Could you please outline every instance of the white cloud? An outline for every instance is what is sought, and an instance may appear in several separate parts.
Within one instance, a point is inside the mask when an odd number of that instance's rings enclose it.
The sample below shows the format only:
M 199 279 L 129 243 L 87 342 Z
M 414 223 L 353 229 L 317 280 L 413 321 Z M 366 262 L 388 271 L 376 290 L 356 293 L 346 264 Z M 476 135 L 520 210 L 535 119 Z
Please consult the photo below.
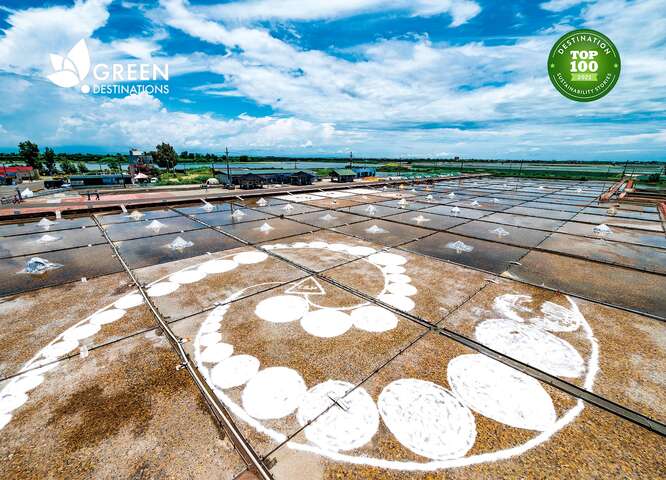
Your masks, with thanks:
M 615 0 L 586 5 L 576 23 L 605 32 L 614 40 L 623 59 L 622 77 L 612 93 L 602 100 L 588 104 L 576 104 L 557 94 L 546 76 L 545 57 L 559 34 L 571 28 L 559 24 L 534 35 L 516 39 L 511 44 L 489 45 L 479 41 L 458 45 L 432 42 L 424 35 L 398 40 L 386 39 L 352 47 L 343 58 L 318 50 L 306 50 L 272 36 L 268 29 L 212 18 L 209 10 L 192 7 L 181 0 L 163 0 L 160 10 L 145 11 L 154 22 L 177 29 L 206 42 L 224 47 L 220 56 L 194 52 L 165 57 L 172 79 L 187 72 L 204 71 L 224 75 L 224 79 L 192 89 L 209 95 L 242 97 L 273 108 L 276 114 L 261 118 L 244 115 L 225 120 L 212 114 L 185 113 L 166 106 L 153 96 L 141 95 L 117 99 L 83 95 L 55 87 L 30 75 L 31 69 L 20 70 L 21 76 L 0 76 L 0 96 L 5 99 L 0 122 L 8 133 L 0 138 L 1 146 L 14 146 L 16 138 L 29 137 L 45 145 L 81 144 L 107 146 L 135 145 L 147 148 L 166 140 L 180 149 L 220 151 L 227 144 L 235 150 L 317 154 L 353 150 L 361 155 L 426 156 L 444 152 L 462 156 L 544 158 L 595 157 L 604 145 L 637 147 L 652 153 L 666 146 L 663 130 L 666 78 L 666 0 L 635 2 Z M 120 57 L 153 58 L 166 34 L 159 29 L 152 36 L 119 40 L 106 44 L 92 39 L 93 62 Z M 12 23 L 1 43 L 8 37 L 30 36 L 29 22 Z M 429 2 L 411 3 L 410 14 L 426 14 Z M 302 15 L 329 7 L 307 4 Z M 7 66 L 0 53 L 0 70 L 17 71 Z M 562 148 L 563 142 L 581 147 L 573 151 Z M 289 1 L 285 2 L 281 14 L 288 16 Z M 625 121 L 633 115 L 642 117 L 640 121 Z M 88 25 L 93 30 L 103 21 Z M 454 19 L 453 2 L 448 4 Z M 58 14 L 64 8 L 53 7 Z
M 107 9 L 112 0 L 78 0 L 70 7 L 56 6 L 45 8 L 32 8 L 13 12 L 6 20 L 10 27 L 4 31 L 4 35 L 0 40 L 0 69 L 20 73 L 29 73 L 36 70 L 43 71 L 50 68 L 48 62 L 48 53 L 66 52 L 82 38 L 87 38 L 97 29 L 106 24 L 109 17 Z
M 432 16 L 446 13 L 452 17 L 451 26 L 455 27 L 464 24 L 474 17 L 481 11 L 481 7 L 475 1 L 469 0 L 338 0 L 316 1 L 288 0 L 249 0 L 217 4 L 210 6 L 198 7 L 198 11 L 213 19 L 229 21 L 284 20 L 295 20 L 306 21 L 343 18 L 364 13 L 403 10 L 414 16 Z
M 542 9 L 547 10 L 553 12 L 561 12 L 568 9 L 581 4 L 589 2 L 594 0 L 549 0 L 549 1 L 542 3 L 539 5 Z

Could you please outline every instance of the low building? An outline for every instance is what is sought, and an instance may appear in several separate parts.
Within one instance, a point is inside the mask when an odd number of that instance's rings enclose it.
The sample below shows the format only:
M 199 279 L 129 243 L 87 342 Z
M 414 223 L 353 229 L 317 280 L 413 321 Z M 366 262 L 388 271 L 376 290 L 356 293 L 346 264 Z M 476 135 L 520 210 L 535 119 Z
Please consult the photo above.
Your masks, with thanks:
M 236 185 L 243 189 L 256 188 L 261 188 L 265 185 L 270 184 L 309 185 L 317 180 L 317 174 L 311 171 L 292 169 L 234 169 L 228 173 L 218 173 L 216 176 L 220 183 L 226 185 Z
M 153 167 L 153 163 L 154 163 L 152 155 L 147 154 L 136 149 L 132 148 L 129 152 L 128 159 L 128 173 L 132 176 L 142 173 L 147 174 Z
M 100 186 L 109 186 L 126 185 L 132 183 L 132 178 L 130 175 L 118 174 L 103 174 L 101 175 L 82 175 L 70 176 L 70 183 L 73 188 L 82 188 Z
M 346 182 L 353 182 L 356 177 L 356 173 L 351 169 L 333 169 L 330 174 L 332 182 L 337 182 L 341 183 Z
M 0 183 L 4 184 L 8 184 L 19 183 L 26 179 L 32 179 L 34 172 L 33 167 L 29 166 L 6 166 L 2 165 L 0 168 Z
M 357 178 L 372 177 L 376 176 L 376 168 L 374 167 L 364 166 L 361 166 L 357 167 L 352 167 L 351 170 L 355 172 Z

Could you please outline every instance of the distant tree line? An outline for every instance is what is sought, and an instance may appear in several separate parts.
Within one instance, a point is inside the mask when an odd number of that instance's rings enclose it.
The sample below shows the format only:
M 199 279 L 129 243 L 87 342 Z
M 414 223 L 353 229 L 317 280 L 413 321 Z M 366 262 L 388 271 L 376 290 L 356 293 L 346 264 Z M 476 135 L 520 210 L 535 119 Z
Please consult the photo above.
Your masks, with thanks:
M 56 153 L 48 146 L 41 152 L 39 146 L 29 140 L 19 143 L 17 153 L 0 153 L 0 164 L 9 165 L 23 164 L 32 166 L 37 174 L 53 176 L 60 174 L 70 175 L 77 174 L 84 174 L 90 171 L 86 164 L 97 163 L 107 165 L 107 171 L 121 173 L 123 163 L 127 161 L 126 155 L 119 152 L 112 154 L 74 153 Z M 497 163 L 502 164 L 509 163 L 514 164 L 519 162 L 534 165 L 555 163 L 555 161 L 510 159 L 444 158 L 419 158 L 399 159 L 387 157 L 379 158 L 355 157 L 353 163 L 377 163 L 398 162 L 399 166 L 410 165 L 417 163 L 429 163 L 435 166 L 449 164 Z M 155 163 L 162 168 L 172 171 L 177 163 L 197 162 L 202 163 L 222 162 L 226 160 L 225 154 L 205 153 L 182 151 L 179 155 L 170 144 L 162 142 L 147 154 L 152 156 Z M 312 161 L 321 162 L 349 162 L 349 157 L 301 157 L 279 156 L 257 156 L 240 155 L 228 157 L 231 162 L 292 162 L 296 160 L 302 162 Z M 602 163 L 608 165 L 624 165 L 626 161 L 596 161 L 567 160 L 556 162 L 560 164 L 579 164 Z M 664 161 L 642 161 L 640 165 L 663 165 Z M 631 164 L 639 162 L 627 162 Z

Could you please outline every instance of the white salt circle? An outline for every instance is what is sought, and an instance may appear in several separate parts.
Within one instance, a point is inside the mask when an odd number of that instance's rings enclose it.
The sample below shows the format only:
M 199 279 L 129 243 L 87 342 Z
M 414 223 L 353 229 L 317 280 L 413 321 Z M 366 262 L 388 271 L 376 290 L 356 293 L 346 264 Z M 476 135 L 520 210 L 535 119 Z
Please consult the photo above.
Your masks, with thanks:
M 79 340 L 84 339 L 91 336 L 100 331 L 101 327 L 100 325 L 90 323 L 86 323 L 78 326 L 77 327 L 73 327 L 64 332 L 63 337 L 67 340 Z
M 232 258 L 239 264 L 252 264 L 259 263 L 263 261 L 269 257 L 266 253 L 257 251 L 249 251 L 247 252 L 242 252 L 236 255 Z
M 206 273 L 200 270 L 187 270 L 185 271 L 177 272 L 169 276 L 169 281 L 174 283 L 181 284 L 189 284 L 197 282 L 206 277 Z
M 133 293 L 135 294 L 130 294 L 123 297 L 118 300 L 114 303 L 114 307 L 118 309 L 125 310 L 141 305 L 145 301 L 142 295 L 138 293 Z
M 556 413 L 551 398 L 537 380 L 519 371 L 481 354 L 469 354 L 456 357 L 449 362 L 447 369 L 448 382 L 454 394 L 466 405 L 473 410 L 489 418 L 510 426 L 525 429 L 543 431 L 551 427 L 556 420 Z
M 352 246 L 354 247 L 349 247 L 348 252 L 353 255 L 358 256 L 367 256 L 376 253 L 376 249 L 370 247 L 362 246 Z
M 292 248 L 297 249 L 309 248 L 309 244 L 305 242 L 296 242 L 292 244 Z
M 304 330 L 312 335 L 325 338 L 338 336 L 343 334 L 351 328 L 352 324 L 352 319 L 348 314 L 334 309 L 326 308 L 307 312 L 302 318 L 300 323 Z
M 25 393 L 37 387 L 43 382 L 44 378 L 43 376 L 35 374 L 31 372 L 21 377 L 15 381 L 12 385 L 12 390 L 20 392 Z
M 339 252 L 347 251 L 349 247 L 348 245 L 338 243 L 328 244 L 328 249 L 332 251 Z
M 1 430 L 11 421 L 12 417 L 12 415 L 8 414 L 0 414 L 0 430 Z
M 581 321 L 581 315 L 573 310 L 568 309 L 552 302 L 546 300 L 541 307 L 542 317 L 534 318 L 530 319 L 531 322 L 542 328 L 552 332 L 570 332 L 575 331 L 579 328 Z
M 166 281 L 157 283 L 151 286 L 147 291 L 148 296 L 153 297 L 158 297 L 167 295 L 174 292 L 179 288 L 179 284 L 171 282 Z
M 375 264 L 383 266 L 395 265 L 396 266 L 406 264 L 407 260 L 404 256 L 391 253 L 381 252 L 375 254 L 368 257 L 368 261 Z
M 381 301 L 400 310 L 407 312 L 411 311 L 415 306 L 414 302 L 408 297 L 400 295 L 390 293 L 388 294 L 380 294 L 377 298 Z
M 248 355 L 235 355 L 223 360 L 211 369 L 210 377 L 215 386 L 221 389 L 226 389 L 242 385 L 255 376 L 259 368 L 260 364 L 259 360 L 252 356 Z
M 305 427 L 304 432 L 307 439 L 319 446 L 326 449 L 336 451 L 344 451 L 359 448 L 369 442 L 378 430 L 379 422 L 379 417 L 377 409 L 373 400 L 367 392 L 361 387 L 354 389 L 354 384 L 335 380 L 329 380 L 313 387 L 305 394 L 298 408 L 297 419 L 301 426 L 306 426 L 310 421 L 317 419 L 313 423 Z M 331 398 L 335 399 L 341 406 L 333 405 Z
M 579 377 L 584 371 L 584 361 L 578 352 L 567 342 L 554 335 L 535 326 L 505 319 L 492 319 L 480 323 L 475 330 L 476 339 L 485 345 L 506 355 L 556 376 L 571 377 Z
M 294 321 L 303 317 L 308 312 L 308 303 L 303 297 L 292 295 L 280 295 L 265 299 L 258 303 L 255 310 L 256 315 L 263 320 L 274 323 L 284 323 Z
M 123 309 L 118 308 L 114 309 L 108 309 L 104 311 L 93 314 L 88 321 L 92 324 L 99 325 L 103 325 L 115 322 L 116 321 L 123 317 L 127 312 Z M 121 299 L 113 305 L 117 305 Z
M 214 308 L 208 315 L 206 320 L 212 322 L 220 322 L 223 318 L 229 308 L 229 305 L 222 305 Z
M 376 306 L 364 306 L 353 310 L 351 313 L 351 317 L 355 327 L 368 332 L 383 332 L 394 329 L 398 323 L 397 317 L 390 311 L 384 308 Z
M 380 394 L 378 400 L 379 413 L 387 427 L 404 447 L 419 455 L 432 459 L 441 460 L 463 457 L 474 444 L 476 436 L 476 428 L 473 414 L 451 394 L 439 385 L 418 379 L 399 379 L 386 386 Z
M 387 290 L 392 294 L 400 296 L 412 296 L 417 293 L 417 289 L 412 285 L 408 283 L 394 283 L 387 285 Z
M 200 336 L 199 341 L 200 345 L 205 346 L 209 346 L 214 344 L 218 342 L 222 339 L 222 335 L 220 333 L 216 332 L 211 332 Z
M 211 260 L 204 263 L 199 266 L 198 269 L 203 272 L 207 274 L 214 274 L 223 273 L 232 270 L 238 266 L 238 265 L 234 260 L 220 259 L 218 260 Z
M 78 348 L 78 341 L 71 339 L 64 339 L 63 341 L 57 342 L 44 348 L 42 351 L 42 355 L 47 358 L 53 359 L 67 354 L 72 351 Z
M 407 270 L 403 267 L 398 265 L 388 265 L 382 268 L 383 272 L 384 272 L 388 274 L 401 274 L 405 272 Z
M 28 396 L 24 393 L 20 392 L 17 392 L 6 395 L 0 396 L 0 414 L 7 414 L 18 408 L 22 405 L 28 400 Z
M 270 367 L 261 371 L 250 380 L 245 387 L 242 396 L 243 407 L 249 415 L 257 419 L 275 419 L 282 418 L 290 414 L 297 408 L 306 392 L 306 386 L 300 374 L 295 370 L 284 367 Z
M 387 274 L 387 278 L 390 282 L 397 283 L 407 283 L 411 282 L 411 278 L 409 276 L 402 274 L 389 274 L 388 276 Z
M 327 242 L 315 241 L 314 242 L 310 242 L 310 248 L 319 249 L 327 249 L 329 245 Z
M 221 325 L 220 322 L 208 319 L 201 325 L 199 332 L 204 333 L 210 333 L 218 331 Z
M 209 363 L 218 363 L 225 359 L 230 357 L 233 353 L 233 346 L 229 344 L 225 343 L 214 343 L 207 347 L 201 354 L 201 361 Z

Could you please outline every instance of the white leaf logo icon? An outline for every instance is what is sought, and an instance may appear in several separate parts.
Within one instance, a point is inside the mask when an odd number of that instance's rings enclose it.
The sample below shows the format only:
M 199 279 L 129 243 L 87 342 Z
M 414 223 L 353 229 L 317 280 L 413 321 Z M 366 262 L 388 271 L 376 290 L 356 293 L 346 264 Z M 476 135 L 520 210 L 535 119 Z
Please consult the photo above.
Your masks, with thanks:
M 55 73 L 48 75 L 49 80 L 60 87 L 69 88 L 77 85 L 88 75 L 90 68 L 90 56 L 84 39 L 81 39 L 69 52 L 66 57 L 55 54 L 50 54 L 50 60 Z

